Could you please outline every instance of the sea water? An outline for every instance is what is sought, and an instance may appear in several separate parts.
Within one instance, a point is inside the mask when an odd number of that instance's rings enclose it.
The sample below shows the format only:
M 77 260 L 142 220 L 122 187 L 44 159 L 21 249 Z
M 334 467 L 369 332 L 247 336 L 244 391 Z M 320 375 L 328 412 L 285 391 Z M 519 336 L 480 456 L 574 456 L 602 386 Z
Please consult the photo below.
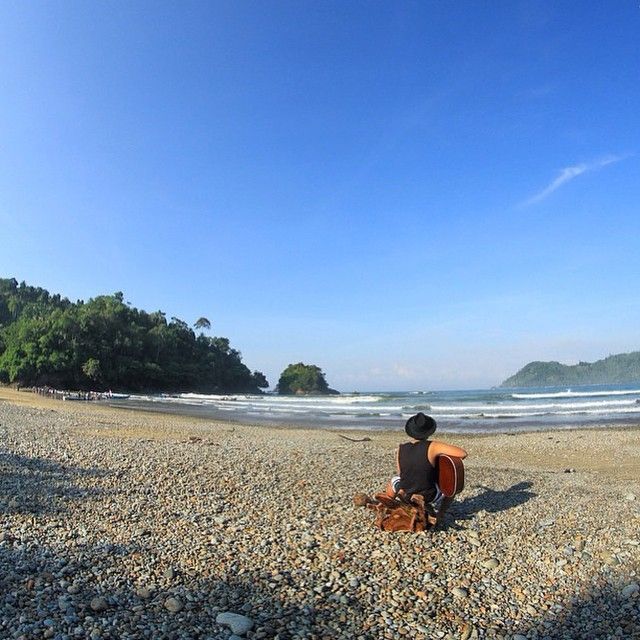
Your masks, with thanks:
M 503 389 L 438 391 L 424 390 L 389 392 L 344 393 L 336 396 L 279 396 L 275 394 L 253 395 L 209 395 L 188 393 L 171 396 L 132 396 L 125 406 L 249 423 L 282 424 L 296 424 L 326 428 L 377 429 L 401 429 L 407 418 L 421 411 L 434 417 L 442 431 L 477 432 L 511 431 L 640 423 L 640 383 L 632 385 L 603 385 L 548 387 L 520 389 Z

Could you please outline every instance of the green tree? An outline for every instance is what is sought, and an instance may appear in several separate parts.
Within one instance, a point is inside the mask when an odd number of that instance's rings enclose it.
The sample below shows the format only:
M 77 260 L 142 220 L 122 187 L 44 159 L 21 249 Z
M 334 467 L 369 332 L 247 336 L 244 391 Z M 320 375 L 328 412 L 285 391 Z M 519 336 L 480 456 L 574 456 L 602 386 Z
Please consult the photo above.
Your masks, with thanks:
M 261 372 L 257 370 L 253 372 L 252 376 L 254 380 L 257 387 L 262 389 L 263 388 L 269 388 L 269 383 L 265 375 Z
M 96 382 L 100 380 L 101 376 L 100 361 L 94 358 L 89 358 L 82 366 L 82 370 L 85 375 L 90 379 Z
M 196 330 L 205 329 L 207 330 L 211 329 L 211 322 L 205 317 L 201 317 L 194 323 L 194 327 Z

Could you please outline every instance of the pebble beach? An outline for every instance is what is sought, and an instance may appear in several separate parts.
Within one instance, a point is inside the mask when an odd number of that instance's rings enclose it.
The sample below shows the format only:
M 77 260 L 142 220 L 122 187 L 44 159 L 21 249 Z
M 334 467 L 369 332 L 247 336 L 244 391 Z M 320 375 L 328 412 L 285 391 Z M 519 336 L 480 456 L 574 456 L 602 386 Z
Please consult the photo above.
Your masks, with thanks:
M 121 640 L 385 638 L 450 639 L 640 638 L 640 427 L 446 436 L 441 437 L 468 450 L 465 491 L 454 502 L 442 527 L 432 532 L 388 534 L 375 530 L 373 512 L 353 505 L 353 494 L 380 492 L 392 473 L 395 447 L 405 438 L 400 424 L 395 432 L 348 432 L 348 440 L 339 431 L 242 425 L 177 416 L 120 410 L 91 403 L 66 403 L 4 388 L 0 393 L 0 639 L 79 638 Z

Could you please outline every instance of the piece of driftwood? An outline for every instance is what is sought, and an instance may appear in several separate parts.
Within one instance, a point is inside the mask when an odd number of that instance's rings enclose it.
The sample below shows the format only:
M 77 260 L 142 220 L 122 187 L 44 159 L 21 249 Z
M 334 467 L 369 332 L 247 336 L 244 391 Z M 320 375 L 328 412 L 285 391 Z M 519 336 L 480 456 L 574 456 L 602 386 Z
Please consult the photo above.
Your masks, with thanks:
M 346 440 L 353 442 L 366 442 L 371 441 L 371 438 L 367 437 L 361 438 L 353 438 L 340 434 L 336 434 L 340 437 Z

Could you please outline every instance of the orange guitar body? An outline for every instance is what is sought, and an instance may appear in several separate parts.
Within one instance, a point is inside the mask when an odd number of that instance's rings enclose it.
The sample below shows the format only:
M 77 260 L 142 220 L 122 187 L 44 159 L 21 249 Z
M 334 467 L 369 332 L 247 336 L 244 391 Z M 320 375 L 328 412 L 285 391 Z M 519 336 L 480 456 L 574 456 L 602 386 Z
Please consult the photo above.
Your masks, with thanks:
M 457 457 L 444 454 L 437 456 L 437 463 L 438 485 L 445 497 L 452 497 L 461 492 L 464 487 L 464 467 L 462 459 Z

